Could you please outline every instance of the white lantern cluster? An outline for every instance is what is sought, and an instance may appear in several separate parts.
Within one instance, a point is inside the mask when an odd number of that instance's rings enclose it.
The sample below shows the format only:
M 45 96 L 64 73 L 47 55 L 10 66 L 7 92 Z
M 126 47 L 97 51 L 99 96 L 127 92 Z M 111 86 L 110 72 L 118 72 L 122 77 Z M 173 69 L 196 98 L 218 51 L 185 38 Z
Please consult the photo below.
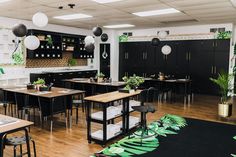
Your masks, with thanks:
M 37 12 L 37 13 L 33 15 L 32 20 L 34 25 L 38 27 L 45 27 L 48 23 L 48 19 L 47 15 L 41 12 Z
M 169 55 L 170 54 L 172 50 L 170 46 L 168 45 L 164 45 L 161 49 L 161 50 L 164 55 Z
M 40 44 L 40 40 L 38 39 L 39 38 L 33 35 L 31 35 L 27 36 L 24 40 L 24 44 L 26 48 L 30 50 L 34 50 L 38 48 Z
M 48 23 L 48 19 L 47 15 L 41 12 L 37 12 L 37 13 L 33 15 L 32 20 L 33 24 L 38 27 L 45 27 Z M 30 50 L 34 50 L 38 48 L 40 45 L 40 40 L 38 39 L 39 38 L 33 35 L 31 35 L 27 36 L 24 40 L 24 44 L 26 48 Z
M 167 33 L 166 31 L 159 31 L 161 32 L 157 32 L 159 33 L 157 34 L 159 38 L 162 38 L 160 39 L 166 38 L 168 34 Z

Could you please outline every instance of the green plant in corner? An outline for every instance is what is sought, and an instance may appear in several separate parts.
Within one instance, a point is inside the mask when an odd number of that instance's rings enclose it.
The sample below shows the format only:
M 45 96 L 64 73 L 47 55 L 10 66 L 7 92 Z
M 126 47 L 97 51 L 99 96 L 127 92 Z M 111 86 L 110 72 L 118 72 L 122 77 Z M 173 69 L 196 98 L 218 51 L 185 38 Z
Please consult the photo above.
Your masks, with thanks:
M 73 58 L 72 58 L 68 60 L 68 66 L 76 66 L 77 64 L 77 60 Z
M 222 104 L 226 104 L 228 100 L 229 96 L 228 98 L 228 92 L 232 91 L 233 89 L 232 81 L 233 77 L 233 76 L 234 75 L 230 74 L 227 73 L 223 71 L 219 73 L 217 78 L 216 79 L 212 78 L 209 79 L 214 83 L 219 86 L 220 90 L 221 98 L 221 102 Z
M 44 85 L 45 84 L 45 80 L 44 79 L 38 78 L 38 80 L 33 82 L 34 85 Z
M 122 78 L 123 80 L 126 84 L 125 88 L 126 90 L 137 89 L 138 88 L 140 84 L 144 83 L 144 78 L 139 76 L 136 76 L 134 73 L 134 75 L 129 77 L 125 76 Z

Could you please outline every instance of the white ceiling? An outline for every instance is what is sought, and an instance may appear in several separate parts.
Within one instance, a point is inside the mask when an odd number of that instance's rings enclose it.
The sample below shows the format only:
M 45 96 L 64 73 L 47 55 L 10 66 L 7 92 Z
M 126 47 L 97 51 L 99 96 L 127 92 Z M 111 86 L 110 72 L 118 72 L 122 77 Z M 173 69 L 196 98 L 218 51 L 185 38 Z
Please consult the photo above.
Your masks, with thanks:
M 49 23 L 83 28 L 91 28 L 98 25 L 101 26 L 106 25 L 127 23 L 136 25 L 139 28 L 144 28 L 157 27 L 194 24 L 201 24 L 233 22 L 236 23 L 236 8 L 234 8 L 229 0 L 124 0 L 119 2 L 103 4 L 99 4 L 90 0 L 12 0 L 5 3 L 0 3 L 0 16 L 21 19 L 31 20 L 33 14 L 39 11 L 46 13 L 49 18 Z M 180 13 L 166 15 L 146 17 L 139 17 L 130 13 L 136 12 L 169 8 L 171 7 L 181 11 Z M 51 18 L 55 16 L 68 14 L 72 13 L 85 13 L 93 16 L 93 18 L 65 21 Z M 67 6 L 70 2 L 76 5 L 73 10 Z M 58 9 L 59 6 L 65 6 L 62 10 Z

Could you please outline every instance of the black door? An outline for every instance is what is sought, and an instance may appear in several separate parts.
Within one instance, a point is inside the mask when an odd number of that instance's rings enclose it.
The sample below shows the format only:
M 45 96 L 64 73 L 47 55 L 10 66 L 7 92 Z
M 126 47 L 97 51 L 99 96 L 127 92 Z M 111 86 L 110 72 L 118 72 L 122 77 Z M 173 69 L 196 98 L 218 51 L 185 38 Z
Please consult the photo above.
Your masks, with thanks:
M 190 47 L 189 52 L 189 69 L 192 81 L 193 81 L 193 89 L 195 93 L 199 93 L 208 94 L 212 92 L 212 88 L 213 88 L 211 81 L 208 79 L 213 76 L 214 70 L 214 59 L 213 44 L 213 40 L 196 40 L 194 41 L 190 41 L 189 44 Z
M 100 72 L 102 72 L 105 76 L 106 78 L 110 78 L 110 44 L 100 44 Z
M 189 72 L 189 56 L 188 45 L 188 41 L 176 41 L 175 45 L 176 53 L 177 64 L 176 65 L 176 72 L 175 77 L 178 78 L 188 78 Z

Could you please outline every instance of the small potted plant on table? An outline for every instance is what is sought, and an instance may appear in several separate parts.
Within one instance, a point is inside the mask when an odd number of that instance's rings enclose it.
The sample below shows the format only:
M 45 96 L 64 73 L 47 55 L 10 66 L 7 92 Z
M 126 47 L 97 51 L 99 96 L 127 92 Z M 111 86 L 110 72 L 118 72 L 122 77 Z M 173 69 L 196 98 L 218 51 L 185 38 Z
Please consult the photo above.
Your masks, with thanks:
M 221 117 L 228 117 L 232 115 L 232 105 L 229 101 L 228 91 L 229 92 L 233 90 L 232 79 L 233 79 L 233 75 L 225 72 L 220 72 L 222 73 L 219 73 L 217 78 L 216 79 L 212 78 L 209 79 L 214 83 L 219 86 L 221 97 L 221 103 L 218 104 L 218 115 Z
M 131 93 L 135 91 L 140 85 L 140 84 L 144 83 L 144 78 L 142 77 L 137 76 L 134 74 L 133 76 L 129 77 L 125 76 L 122 78 L 123 80 L 126 84 L 126 86 L 122 89 L 119 90 L 120 92 Z
M 45 85 L 45 80 L 40 78 L 38 78 L 38 80 L 33 82 L 33 84 L 36 86 L 36 90 L 40 90 L 40 87 Z
M 98 82 L 103 82 L 103 80 L 105 76 L 101 71 L 99 74 L 98 72 L 96 76 L 97 78 L 97 82 L 100 83 Z

